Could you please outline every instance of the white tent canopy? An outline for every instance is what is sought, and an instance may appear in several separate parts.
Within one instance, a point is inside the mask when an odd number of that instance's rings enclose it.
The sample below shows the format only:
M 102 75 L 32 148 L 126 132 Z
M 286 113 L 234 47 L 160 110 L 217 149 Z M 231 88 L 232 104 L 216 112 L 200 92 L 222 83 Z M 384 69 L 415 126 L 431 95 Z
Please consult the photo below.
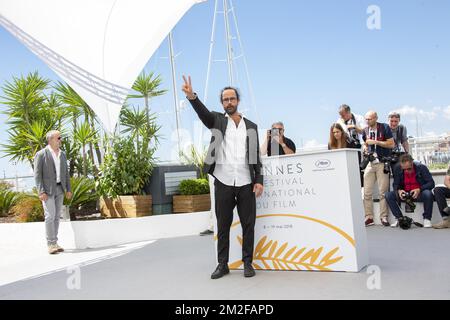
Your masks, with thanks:
M 106 131 L 113 132 L 122 106 L 133 83 L 149 59 L 170 31 L 193 4 L 200 1 L 192 0 L 24 0 L 0 0 L 0 24 L 22 42 L 80 95 L 94 111 L 102 122 Z

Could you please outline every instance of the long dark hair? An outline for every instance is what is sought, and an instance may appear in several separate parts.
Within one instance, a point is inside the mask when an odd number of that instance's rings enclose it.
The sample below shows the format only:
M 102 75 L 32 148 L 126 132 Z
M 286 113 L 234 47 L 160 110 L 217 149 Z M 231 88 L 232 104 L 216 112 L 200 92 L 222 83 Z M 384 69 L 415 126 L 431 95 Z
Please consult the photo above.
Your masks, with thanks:
M 331 149 L 336 149 L 340 148 L 338 146 L 339 141 L 334 137 L 333 130 L 336 129 L 340 130 L 342 132 L 341 139 L 341 148 L 346 148 L 348 145 L 348 138 L 347 134 L 339 123 L 335 123 L 331 126 L 330 130 L 330 134 L 328 148 Z

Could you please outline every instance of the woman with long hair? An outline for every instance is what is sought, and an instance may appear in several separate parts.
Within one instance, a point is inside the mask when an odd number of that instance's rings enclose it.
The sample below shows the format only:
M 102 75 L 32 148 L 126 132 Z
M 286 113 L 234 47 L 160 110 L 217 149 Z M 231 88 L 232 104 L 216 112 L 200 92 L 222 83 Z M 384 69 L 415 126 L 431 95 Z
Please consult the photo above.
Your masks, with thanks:
M 329 139 L 328 148 L 329 150 L 336 149 L 345 148 L 349 147 L 350 142 L 347 134 L 339 123 L 335 123 L 331 126 L 330 131 L 330 135 Z

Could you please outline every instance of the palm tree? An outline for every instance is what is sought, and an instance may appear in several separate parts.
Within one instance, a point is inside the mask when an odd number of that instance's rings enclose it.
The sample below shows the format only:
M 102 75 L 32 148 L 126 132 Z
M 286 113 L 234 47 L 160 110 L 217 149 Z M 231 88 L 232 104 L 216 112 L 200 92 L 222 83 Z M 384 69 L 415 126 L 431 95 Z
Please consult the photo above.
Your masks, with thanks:
M 126 128 L 121 131 L 121 133 L 129 133 L 131 138 L 132 139 L 136 139 L 136 145 L 138 156 L 139 154 L 139 146 L 140 142 L 139 140 L 140 134 L 140 130 L 146 126 L 148 122 L 146 116 L 146 112 L 134 109 L 134 106 L 132 110 L 129 105 L 125 104 L 122 109 L 120 115 L 120 124 Z
M 131 139 L 136 140 L 136 150 L 138 157 L 142 150 L 147 150 L 151 139 L 154 139 L 156 145 L 159 143 L 159 137 L 157 133 L 161 127 L 156 124 L 156 116 L 152 114 L 153 115 L 148 115 L 143 111 L 137 110 L 133 107 L 131 109 L 129 105 L 124 105 L 121 111 L 120 118 L 120 124 L 125 127 L 121 132 L 122 133 L 129 134 Z M 142 136 L 142 142 L 138 139 Z
M 45 136 L 47 132 L 53 129 L 59 129 L 58 127 L 63 121 L 64 115 L 61 111 L 60 107 L 54 96 L 47 97 L 44 91 L 48 86 L 49 80 L 40 77 L 37 72 L 27 74 L 27 77 L 14 77 L 12 82 L 7 81 L 3 88 L 4 95 L 1 102 L 7 107 L 5 113 L 8 117 L 7 123 L 9 126 L 8 132 L 9 136 L 8 142 L 2 145 L 5 156 L 9 156 L 14 161 L 27 161 L 33 169 L 33 161 L 35 153 L 46 145 Z
M 63 103 L 67 105 L 72 112 L 73 120 L 73 125 L 74 130 L 78 125 L 78 118 L 83 114 L 85 123 L 89 123 L 91 131 L 96 132 L 95 123 L 96 118 L 93 110 L 89 106 L 70 86 L 65 84 L 61 82 L 58 82 L 55 88 L 59 97 Z M 97 172 L 94 159 L 94 146 L 95 148 L 96 154 L 99 165 L 101 164 L 102 160 L 100 148 L 98 144 L 98 140 L 96 136 L 96 139 L 92 139 L 89 143 L 89 155 L 91 159 L 94 166 L 94 172 Z
M 79 142 L 82 148 L 83 166 L 83 174 L 86 178 L 88 174 L 88 161 L 86 151 L 86 145 L 88 144 L 92 145 L 96 138 L 97 132 L 96 130 L 92 130 L 89 123 L 84 122 L 74 128 L 73 137 L 75 141 Z M 95 175 L 97 175 L 96 167 L 93 165 Z
M 10 118 L 18 118 L 23 120 L 26 124 L 31 125 L 31 123 L 34 119 L 35 111 L 39 109 L 47 99 L 43 91 L 47 88 L 50 81 L 39 76 L 38 72 L 36 71 L 33 73 L 29 73 L 25 79 L 22 75 L 20 78 L 14 77 L 12 82 L 7 81 L 3 87 L 4 96 L 1 103 L 9 107 L 8 114 Z
M 163 95 L 168 91 L 166 90 L 159 90 L 162 80 L 159 75 L 154 77 L 153 71 L 148 74 L 146 74 L 144 70 L 138 77 L 131 88 L 139 94 L 135 94 L 129 95 L 129 98 L 144 98 L 146 113 L 146 117 L 147 123 L 150 123 L 149 100 L 150 98 Z
M 47 113 L 51 114 L 53 118 L 57 119 L 57 127 L 63 133 L 65 126 L 66 128 L 66 123 L 69 119 L 71 115 L 71 110 L 64 107 L 59 97 L 56 93 L 52 92 L 48 96 L 43 109 L 47 109 Z M 36 111 L 39 113 L 41 109 Z
M 46 133 L 55 128 L 56 121 L 52 124 L 47 124 L 43 121 L 34 121 L 29 127 L 19 126 L 12 126 L 8 131 L 10 136 L 8 144 L 2 144 L 3 150 L 5 157 L 9 156 L 11 161 L 21 161 L 19 162 L 27 161 L 34 170 L 34 157 L 37 152 L 38 151 L 46 146 Z

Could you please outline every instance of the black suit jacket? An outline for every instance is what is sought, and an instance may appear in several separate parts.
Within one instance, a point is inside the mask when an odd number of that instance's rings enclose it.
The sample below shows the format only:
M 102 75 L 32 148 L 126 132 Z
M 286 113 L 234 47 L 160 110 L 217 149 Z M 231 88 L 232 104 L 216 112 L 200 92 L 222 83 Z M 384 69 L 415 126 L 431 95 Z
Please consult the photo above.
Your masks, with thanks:
M 208 151 L 206 163 L 206 169 L 209 174 L 213 175 L 216 162 L 216 149 L 219 150 L 222 146 L 222 140 L 225 136 L 228 120 L 224 113 L 212 112 L 208 110 L 198 97 L 193 100 L 189 100 L 194 109 L 205 126 L 212 131 L 212 135 Z M 243 117 L 247 128 L 246 149 L 246 157 L 248 164 L 251 179 L 253 184 L 258 183 L 263 185 L 263 176 L 261 173 L 261 168 L 262 166 L 260 158 L 259 140 L 257 132 L 257 125 L 251 121 Z

